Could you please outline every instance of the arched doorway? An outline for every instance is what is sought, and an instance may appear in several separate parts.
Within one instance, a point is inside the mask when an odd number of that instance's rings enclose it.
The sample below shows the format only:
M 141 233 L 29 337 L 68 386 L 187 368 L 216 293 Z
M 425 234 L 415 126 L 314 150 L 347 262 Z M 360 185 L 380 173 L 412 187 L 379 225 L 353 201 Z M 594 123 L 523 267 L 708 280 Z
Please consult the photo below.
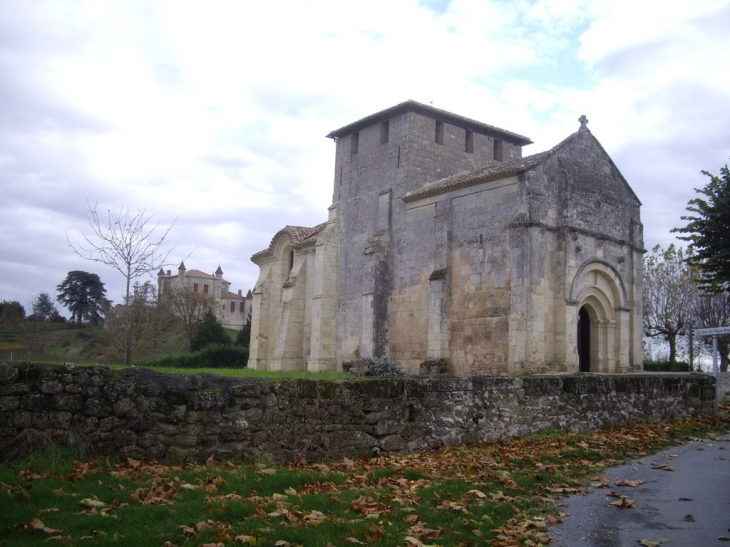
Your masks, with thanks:
M 591 356 L 590 346 L 591 342 L 590 337 L 590 317 L 585 307 L 581 307 L 578 314 L 577 333 L 577 345 L 579 360 L 579 372 L 590 372 L 590 354 Z

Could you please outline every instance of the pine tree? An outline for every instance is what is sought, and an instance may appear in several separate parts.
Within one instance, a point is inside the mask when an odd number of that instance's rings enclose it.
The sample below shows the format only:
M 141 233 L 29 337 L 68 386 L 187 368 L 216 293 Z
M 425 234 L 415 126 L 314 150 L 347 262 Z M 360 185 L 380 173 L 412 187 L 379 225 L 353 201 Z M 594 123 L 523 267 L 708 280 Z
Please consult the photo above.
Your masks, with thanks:
M 242 329 L 238 331 L 235 343 L 237 345 L 245 347 L 250 347 L 251 329 L 251 313 L 249 310 L 249 313 Z
M 56 300 L 69 309 L 73 319 L 80 325 L 84 319 L 93 324 L 100 324 L 103 320 L 103 311 L 109 304 L 105 297 L 106 290 L 98 275 L 82 271 L 70 271 L 63 282 L 57 286 L 58 295 Z
M 191 345 L 191 351 L 197 351 L 211 344 L 216 344 L 229 345 L 231 342 L 230 338 L 224 329 L 222 325 L 215 316 L 210 306 L 204 313 L 201 321 L 195 330 Z

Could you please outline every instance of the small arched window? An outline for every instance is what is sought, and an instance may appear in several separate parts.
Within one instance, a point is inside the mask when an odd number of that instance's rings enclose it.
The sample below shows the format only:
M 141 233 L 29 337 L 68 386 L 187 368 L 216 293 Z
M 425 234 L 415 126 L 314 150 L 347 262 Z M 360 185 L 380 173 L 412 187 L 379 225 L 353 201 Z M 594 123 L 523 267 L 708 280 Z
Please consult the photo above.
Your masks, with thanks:
M 294 262 L 294 250 L 291 250 L 289 254 L 289 271 L 290 273 L 293 268 Z

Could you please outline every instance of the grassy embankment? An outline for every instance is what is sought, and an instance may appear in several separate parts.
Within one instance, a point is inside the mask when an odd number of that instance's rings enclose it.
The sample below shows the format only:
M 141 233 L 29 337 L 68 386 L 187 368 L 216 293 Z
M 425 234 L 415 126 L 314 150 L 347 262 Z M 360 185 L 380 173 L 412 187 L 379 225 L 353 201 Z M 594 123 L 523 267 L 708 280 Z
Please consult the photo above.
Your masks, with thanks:
M 556 501 L 587 487 L 606 487 L 631 497 L 631 486 L 607 485 L 601 469 L 689 440 L 708 439 L 707 450 L 718 450 L 718 457 L 729 457 L 727 432 L 730 427 L 730 407 L 725 405 L 718 416 L 683 420 L 668 424 L 636 422 L 630 425 L 580 434 L 560 434 L 554 431 L 526 439 L 516 438 L 460 448 L 450 447 L 408 455 L 390 454 L 373 460 L 365 455 L 328 464 L 310 465 L 303 461 L 282 467 L 242 462 L 173 465 L 86 458 L 48 444 L 22 462 L 0 464 L 4 532 L 0 532 L 0 545 L 29 546 L 56 540 L 64 545 L 132 545 L 136 547 L 250 545 L 287 547 L 296 545 L 326 547 L 349 545 L 404 546 L 538 546 L 549 542 L 549 526 L 559 523 L 562 515 Z

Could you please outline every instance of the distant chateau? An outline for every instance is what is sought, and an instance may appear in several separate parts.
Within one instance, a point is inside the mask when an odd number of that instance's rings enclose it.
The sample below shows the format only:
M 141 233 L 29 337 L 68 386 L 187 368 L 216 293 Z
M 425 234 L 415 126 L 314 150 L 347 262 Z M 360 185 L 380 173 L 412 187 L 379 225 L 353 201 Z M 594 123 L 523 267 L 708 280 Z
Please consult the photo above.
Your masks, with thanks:
M 240 289 L 237 294 L 230 291 L 231 283 L 223 279 L 223 271 L 219 265 L 214 274 L 209 274 L 195 269 L 187 270 L 183 262 L 180 263 L 177 275 L 172 275 L 170 270 L 165 271 L 160 269 L 158 273 L 158 292 L 161 296 L 166 288 L 173 289 L 180 287 L 188 287 L 195 292 L 199 292 L 210 295 L 216 299 L 217 305 L 214 310 L 217 317 L 221 322 L 223 326 L 227 328 L 240 330 L 244 324 L 251 308 L 252 294 L 250 289 L 245 297 Z
M 267 370 L 338 370 L 355 356 L 391 356 L 413 374 L 427 358 L 450 358 L 455 373 L 463 376 L 548 371 L 624 372 L 642 369 L 642 255 L 644 251 L 639 199 L 581 118 L 579 130 L 548 151 L 522 158 L 522 147 L 532 143 L 527 137 L 410 100 L 362 119 L 328 134 L 336 143 L 333 202 L 327 222 L 311 228 L 287 226 L 274 236 L 268 248 L 252 256 L 261 273 L 253 291 L 252 334 L 249 367 Z

